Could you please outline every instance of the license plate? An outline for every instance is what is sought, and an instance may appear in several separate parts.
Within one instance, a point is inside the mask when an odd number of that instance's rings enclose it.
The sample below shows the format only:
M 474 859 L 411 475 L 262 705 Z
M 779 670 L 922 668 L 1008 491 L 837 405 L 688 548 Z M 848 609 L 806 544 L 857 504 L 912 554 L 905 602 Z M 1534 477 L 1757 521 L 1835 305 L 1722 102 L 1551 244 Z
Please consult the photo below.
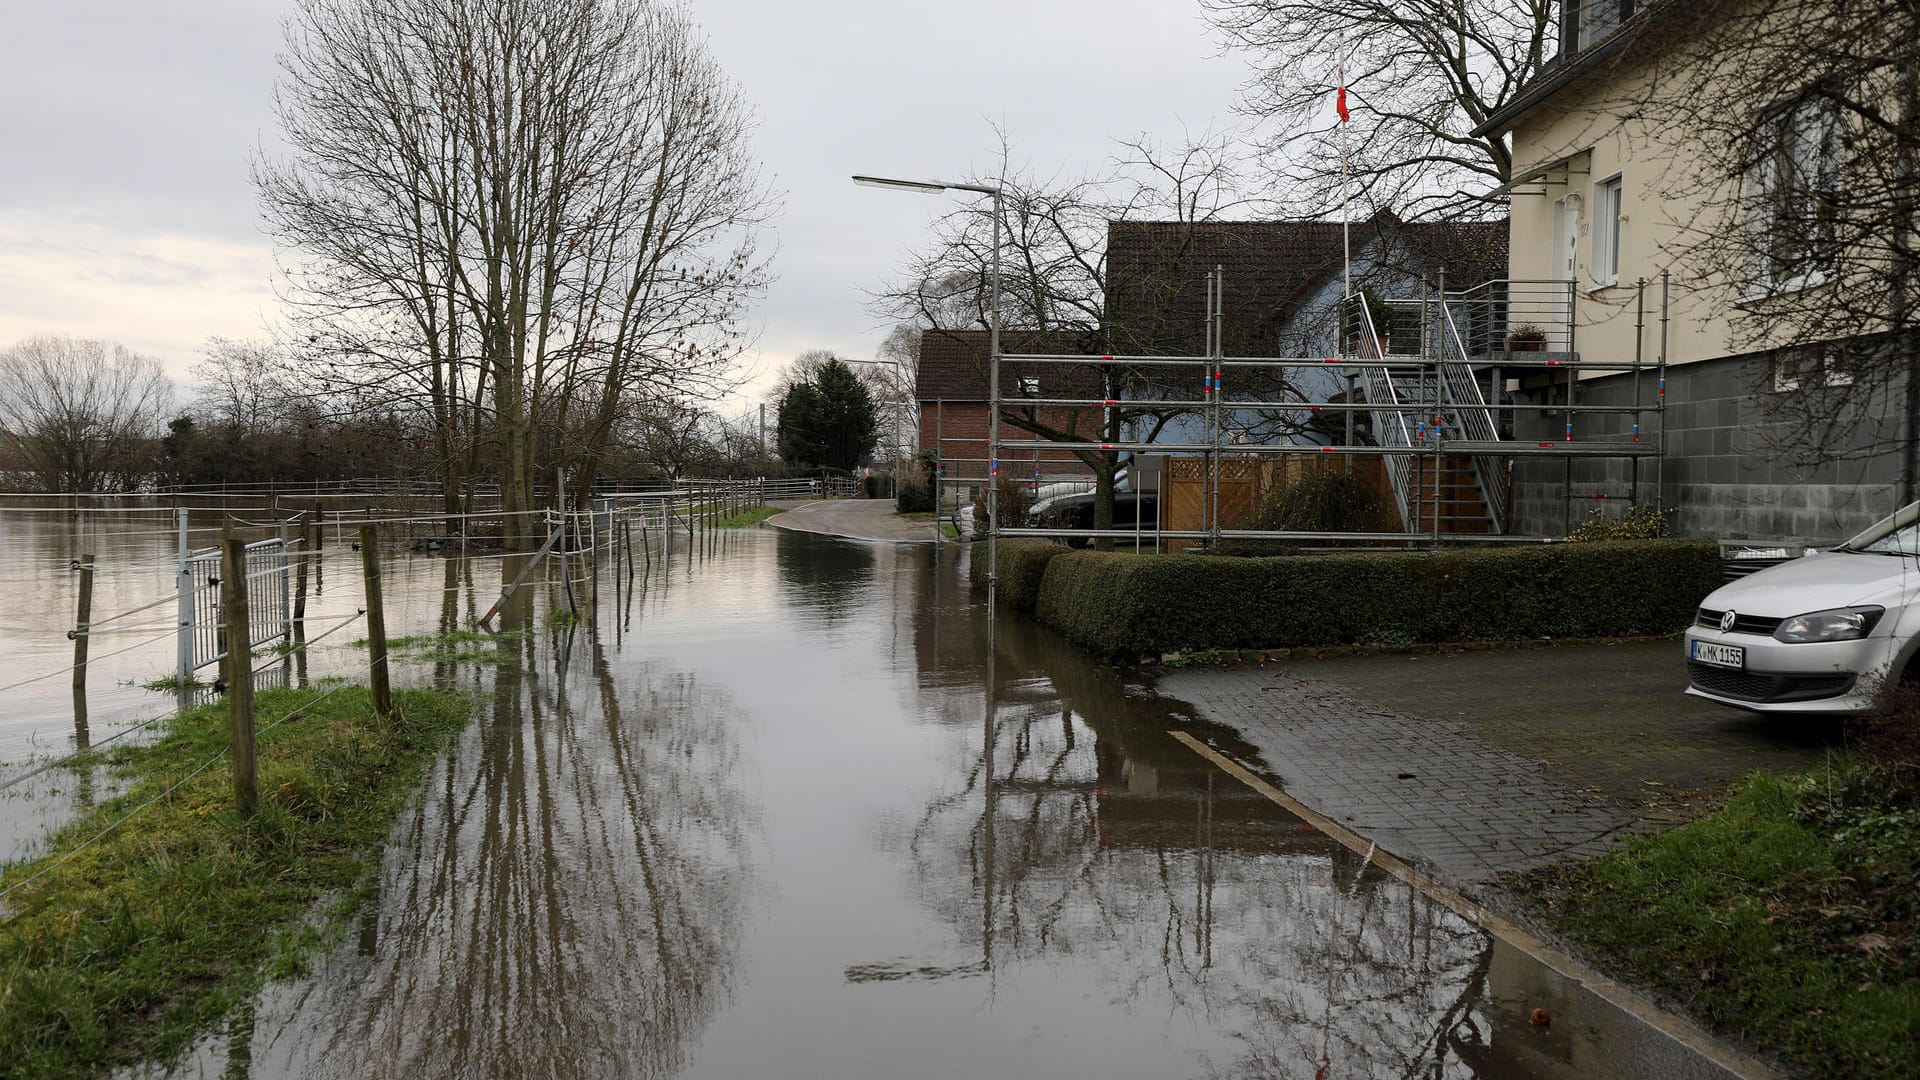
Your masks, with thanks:
M 1708 665 L 1737 669 L 1744 668 L 1744 647 L 1727 645 L 1705 641 L 1695 640 L 1692 644 L 1692 659 Z

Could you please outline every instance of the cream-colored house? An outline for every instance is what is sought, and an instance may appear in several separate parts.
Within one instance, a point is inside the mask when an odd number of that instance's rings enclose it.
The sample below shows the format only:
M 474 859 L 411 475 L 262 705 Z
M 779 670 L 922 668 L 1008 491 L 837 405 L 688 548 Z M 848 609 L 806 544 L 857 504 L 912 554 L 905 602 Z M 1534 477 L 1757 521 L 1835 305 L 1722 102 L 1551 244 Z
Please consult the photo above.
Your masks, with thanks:
M 1704 73 L 1687 69 L 1676 41 L 1686 34 L 1684 55 L 1696 55 L 1715 31 L 1682 3 L 1641 0 L 1564 0 L 1560 55 L 1529 88 L 1473 134 L 1507 134 L 1512 148 L 1510 265 L 1513 323 L 1532 318 L 1546 332 L 1547 348 L 1587 359 L 1667 361 L 1664 416 L 1641 419 L 1662 453 L 1648 460 L 1516 461 L 1513 499 L 1517 532 L 1553 533 L 1593 505 L 1617 506 L 1631 488 L 1678 508 L 1677 527 L 1685 534 L 1823 540 L 1842 537 L 1893 509 L 1899 492 L 1899 454 L 1862 443 L 1857 460 L 1800 466 L 1772 395 L 1806 393 L 1806 384 L 1848 378 L 1843 368 L 1777 350 L 1755 306 L 1826 286 L 1779 209 L 1782 200 L 1832 182 L 1843 140 L 1832 112 L 1794 104 L 1796 87 L 1754 85 L 1741 99 L 1750 103 L 1753 147 L 1743 172 L 1727 169 L 1725 124 L 1710 134 L 1689 128 L 1686 105 L 1673 104 Z M 1645 378 L 1591 370 L 1580 374 L 1573 402 L 1595 407 L 1646 400 Z M 1620 438 L 1627 414 L 1575 413 L 1575 435 Z M 1508 382 L 1518 400 L 1561 401 L 1566 382 L 1524 378 Z

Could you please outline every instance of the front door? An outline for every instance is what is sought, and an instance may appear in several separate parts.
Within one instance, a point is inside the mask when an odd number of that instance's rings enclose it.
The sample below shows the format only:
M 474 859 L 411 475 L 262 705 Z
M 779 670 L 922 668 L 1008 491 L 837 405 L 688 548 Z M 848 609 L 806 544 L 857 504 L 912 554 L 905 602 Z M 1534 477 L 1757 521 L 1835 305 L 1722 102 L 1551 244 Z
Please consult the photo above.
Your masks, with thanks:
M 1580 195 L 1570 195 L 1554 201 L 1553 252 L 1551 262 L 1553 288 L 1545 306 L 1546 332 L 1548 350 L 1562 352 L 1570 350 L 1571 284 L 1575 279 L 1578 222 L 1581 206 Z

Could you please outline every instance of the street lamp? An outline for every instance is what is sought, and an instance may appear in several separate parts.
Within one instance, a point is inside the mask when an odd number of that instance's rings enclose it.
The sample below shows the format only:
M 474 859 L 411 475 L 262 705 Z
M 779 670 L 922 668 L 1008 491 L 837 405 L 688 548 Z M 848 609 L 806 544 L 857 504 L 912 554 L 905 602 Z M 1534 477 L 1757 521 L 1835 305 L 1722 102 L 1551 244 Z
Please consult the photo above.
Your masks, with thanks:
M 1001 321 L 1000 298 L 1002 279 L 1001 233 L 1003 191 L 1001 187 L 957 182 L 921 181 L 854 175 L 851 180 L 860 185 L 930 194 L 937 194 L 952 190 L 984 194 L 992 196 L 992 253 L 989 306 L 989 381 L 990 413 L 989 420 L 988 533 L 988 620 L 990 631 L 994 621 L 997 592 L 997 541 L 998 523 L 997 502 L 1000 340 Z

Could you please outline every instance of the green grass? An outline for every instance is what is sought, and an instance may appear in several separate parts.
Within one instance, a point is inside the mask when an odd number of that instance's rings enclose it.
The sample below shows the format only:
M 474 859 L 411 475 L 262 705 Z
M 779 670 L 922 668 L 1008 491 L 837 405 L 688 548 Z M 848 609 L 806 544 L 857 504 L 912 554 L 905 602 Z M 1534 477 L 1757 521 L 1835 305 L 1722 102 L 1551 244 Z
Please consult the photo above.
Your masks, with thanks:
M 756 525 L 781 512 L 778 508 L 767 506 L 760 506 L 751 508 L 717 519 L 716 523 L 719 528 L 741 528 Z
M 939 533 L 948 538 L 957 538 L 960 534 L 957 526 L 952 521 L 940 519 L 933 511 L 900 512 L 899 517 L 905 520 L 922 523 L 933 524 L 938 522 Z
M 1822 1078 L 1886 1078 L 1920 1076 L 1920 781 L 1893 768 L 1846 759 L 1801 777 L 1755 775 L 1712 815 L 1656 836 L 1638 838 L 1609 856 L 1531 874 L 1518 883 L 1556 929 L 1633 977 L 1680 1001 L 1708 1026 L 1752 1043 Z
M 84 849 L 80 845 L 192 773 L 228 746 L 225 704 L 186 714 L 152 745 L 115 749 L 106 760 L 128 783 L 124 794 L 83 814 L 53 836 L 48 855 L 0 869 L 0 888 L 50 870 L 5 898 L 12 917 L 0 926 L 0 1076 L 58 1077 L 94 1075 L 118 1064 L 172 1056 L 269 978 L 293 976 L 363 900 L 378 866 L 377 849 L 414 789 L 423 766 L 469 716 L 469 702 L 456 695 L 418 691 L 396 693 L 397 714 L 385 722 L 374 714 L 364 688 L 339 686 L 322 697 L 316 689 L 267 691 L 257 696 L 259 811 L 245 818 L 234 809 L 230 766 L 222 759 Z
M 170 674 L 140 684 L 142 688 L 155 692 L 174 693 L 180 689 L 180 682 L 177 674 Z M 190 677 L 187 682 L 187 689 L 198 689 L 211 684 L 201 682 L 196 678 Z
M 529 630 L 505 630 L 495 633 L 472 630 L 457 630 L 442 634 L 402 636 L 388 639 L 388 652 L 401 661 L 437 663 L 497 663 L 499 659 L 498 641 L 526 637 Z M 354 640 L 351 647 L 364 649 L 368 643 L 366 638 Z

